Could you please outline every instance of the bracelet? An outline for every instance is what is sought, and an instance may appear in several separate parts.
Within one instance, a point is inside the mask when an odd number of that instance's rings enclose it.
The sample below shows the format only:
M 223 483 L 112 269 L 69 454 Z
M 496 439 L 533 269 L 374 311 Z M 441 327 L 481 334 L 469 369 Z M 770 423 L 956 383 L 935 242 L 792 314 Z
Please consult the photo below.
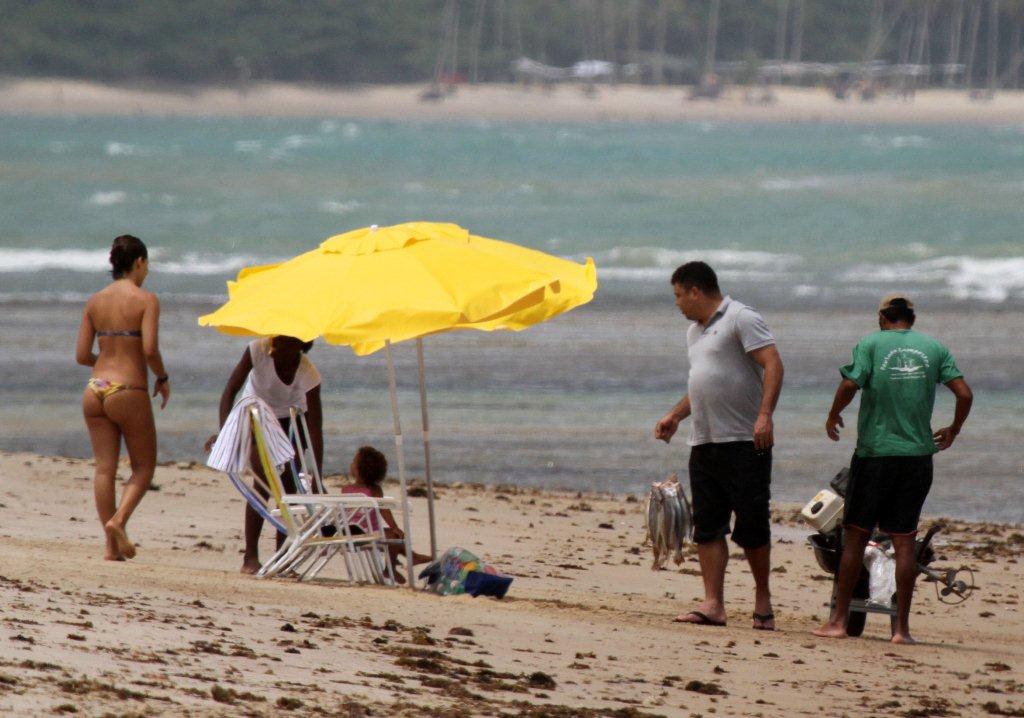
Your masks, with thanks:
M 154 386 L 159 384 L 164 383 L 169 381 L 169 375 L 165 374 L 165 375 L 157 377 Z

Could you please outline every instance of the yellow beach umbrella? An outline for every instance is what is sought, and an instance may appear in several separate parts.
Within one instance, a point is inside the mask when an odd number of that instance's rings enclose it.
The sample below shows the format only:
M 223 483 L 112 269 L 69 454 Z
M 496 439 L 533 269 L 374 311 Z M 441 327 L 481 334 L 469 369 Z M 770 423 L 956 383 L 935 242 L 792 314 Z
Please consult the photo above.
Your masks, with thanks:
M 590 300 L 597 285 L 592 262 L 582 265 L 504 242 L 473 236 L 455 224 L 415 222 L 390 227 L 362 229 L 329 238 L 317 248 L 281 264 L 241 270 L 237 281 L 229 285 L 229 301 L 213 313 L 200 318 L 200 325 L 217 327 L 222 332 L 239 335 L 288 335 L 307 340 L 322 336 L 328 343 L 350 345 L 360 355 L 382 349 L 385 341 L 397 342 L 459 327 L 520 329 Z
M 229 300 L 214 312 L 199 318 L 199 323 L 233 335 L 290 335 L 307 341 L 322 336 L 328 343 L 351 346 L 356 354 L 365 355 L 386 348 L 397 453 L 410 567 L 411 553 L 403 448 L 391 343 L 416 338 L 417 343 L 431 547 L 436 556 L 436 543 L 422 336 L 456 329 L 521 330 L 590 301 L 597 287 L 596 270 L 590 257 L 583 265 L 506 242 L 475 236 L 453 223 L 412 222 L 388 227 L 369 227 L 333 236 L 316 248 L 283 263 L 245 268 L 228 287 Z
M 526 284 L 521 285 L 523 292 L 520 297 L 493 314 L 474 320 L 466 318 L 429 333 L 435 333 L 459 329 L 472 329 L 484 331 L 504 330 L 519 331 L 552 318 L 588 302 L 592 299 L 597 287 L 596 268 L 589 257 L 583 265 L 538 251 L 502 241 L 469 235 L 467 245 L 471 251 L 499 262 L 503 272 L 524 271 L 524 277 L 533 272 L 541 273 L 545 280 L 543 286 L 526 292 Z M 384 339 L 378 339 L 352 343 L 353 352 L 361 356 L 371 354 L 384 347 Z

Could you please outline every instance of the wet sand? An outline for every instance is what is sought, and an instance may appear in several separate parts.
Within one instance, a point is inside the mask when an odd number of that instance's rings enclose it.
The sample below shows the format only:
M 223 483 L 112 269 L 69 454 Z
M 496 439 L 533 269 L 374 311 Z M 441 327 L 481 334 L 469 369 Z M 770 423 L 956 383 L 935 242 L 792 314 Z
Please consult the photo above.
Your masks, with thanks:
M 919 91 L 912 102 L 882 93 L 873 103 L 856 100 L 838 101 L 824 88 L 781 87 L 775 92 L 776 102 L 766 105 L 747 103 L 745 87 L 729 87 L 718 102 L 688 101 L 688 87 L 600 86 L 593 95 L 585 94 L 578 85 L 561 85 L 550 91 L 505 84 L 462 86 L 441 101 L 424 102 L 419 99 L 425 85 L 389 85 L 342 88 L 276 83 L 255 83 L 242 92 L 235 88 L 207 87 L 180 88 L 121 86 L 66 79 L 12 79 L 0 84 L 0 115 L 56 116 L 67 115 L 103 116 L 330 117 L 393 120 L 491 120 L 581 122 L 671 122 L 676 121 L 886 124 L 945 124 L 1012 125 L 1024 123 L 1024 91 L 999 92 L 992 100 L 971 100 L 963 90 L 930 89 Z
M 809 635 L 825 616 L 830 582 L 815 564 L 792 506 L 775 507 L 774 593 L 779 629 L 775 634 L 751 631 L 752 581 L 737 561 L 728 576 L 729 627 L 711 628 L 673 624 L 672 617 L 695 604 L 701 591 L 695 556 L 660 573 L 650 571 L 650 550 L 642 546 L 642 503 L 621 497 L 468 486 L 440 488 L 438 533 L 442 547 L 461 544 L 516 577 L 507 600 L 439 597 L 404 590 L 344 585 L 336 568 L 314 584 L 240 576 L 242 501 L 222 476 L 187 464 L 163 465 L 129 529 L 139 555 L 128 563 L 103 562 L 101 530 L 92 505 L 91 465 L 83 460 L 0 454 L 0 528 L 5 546 L 0 586 L 0 714 L 21 716 L 75 712 L 79 715 L 412 715 L 615 716 L 1021 715 L 1024 711 L 1023 530 L 1018 527 L 950 522 L 938 539 L 939 565 L 973 565 L 979 589 L 969 601 L 953 608 L 937 602 L 933 586 L 920 582 L 911 625 L 921 646 L 892 646 L 885 617 L 870 616 L 864 638 L 827 642 Z M 414 499 L 417 546 L 424 546 L 425 500 Z M 263 549 L 268 556 L 272 538 L 266 530 Z

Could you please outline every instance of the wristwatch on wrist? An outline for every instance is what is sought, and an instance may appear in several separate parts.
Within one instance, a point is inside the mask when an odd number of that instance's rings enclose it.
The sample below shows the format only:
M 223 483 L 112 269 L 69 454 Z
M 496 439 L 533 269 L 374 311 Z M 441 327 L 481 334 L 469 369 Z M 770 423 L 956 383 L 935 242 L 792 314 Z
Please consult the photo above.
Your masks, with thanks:
M 169 381 L 169 375 L 165 374 L 166 375 L 159 376 L 156 378 L 155 385 L 158 385 Z

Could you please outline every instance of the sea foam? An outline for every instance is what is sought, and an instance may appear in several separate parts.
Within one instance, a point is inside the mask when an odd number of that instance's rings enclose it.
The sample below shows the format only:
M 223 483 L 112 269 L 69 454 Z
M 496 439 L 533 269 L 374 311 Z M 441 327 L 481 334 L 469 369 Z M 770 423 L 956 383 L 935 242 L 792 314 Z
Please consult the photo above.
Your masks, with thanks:
M 965 256 L 944 256 L 916 262 L 875 265 L 861 264 L 839 275 L 840 281 L 853 284 L 885 284 L 912 287 L 916 285 L 939 285 L 945 294 L 961 300 L 978 300 L 996 303 L 1004 302 L 1015 296 L 1024 297 L 1024 257 L 980 258 Z
M 670 272 L 678 266 L 690 261 L 704 261 L 711 265 L 723 279 L 737 281 L 741 280 L 784 279 L 803 265 L 803 259 L 797 255 L 748 250 L 720 249 L 696 250 L 677 250 L 647 246 L 649 247 L 617 247 L 594 255 L 600 277 L 633 280 L 665 280 Z
M 109 269 L 108 260 L 109 250 L 0 248 L 0 273 L 33 273 L 45 271 L 97 272 L 102 273 Z M 252 255 L 227 255 L 187 253 L 175 258 L 166 257 L 167 253 L 160 248 L 154 248 L 150 253 L 154 273 L 202 276 L 221 274 L 227 276 L 246 266 L 272 263 L 281 261 L 281 257 L 263 257 Z
M 113 191 L 99 191 L 92 194 L 87 203 L 98 206 L 109 206 L 122 203 L 127 199 L 127 193 L 119 190 Z

